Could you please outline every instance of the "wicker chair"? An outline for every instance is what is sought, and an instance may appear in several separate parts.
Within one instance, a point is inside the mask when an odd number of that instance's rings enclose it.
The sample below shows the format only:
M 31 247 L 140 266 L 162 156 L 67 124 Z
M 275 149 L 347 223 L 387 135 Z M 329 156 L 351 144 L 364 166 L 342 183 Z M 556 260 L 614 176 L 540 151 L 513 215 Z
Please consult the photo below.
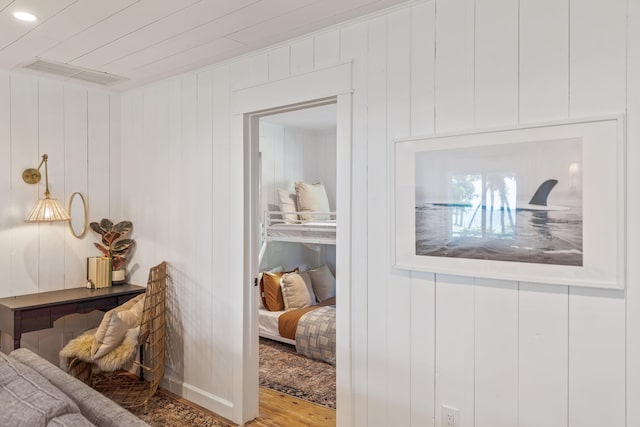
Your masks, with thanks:
M 132 362 L 140 368 L 139 380 L 132 379 L 129 372 L 117 374 L 107 373 L 89 360 L 86 354 L 68 358 L 67 372 L 88 383 L 95 389 L 126 408 L 142 407 L 146 408 L 149 399 L 154 395 L 164 376 L 165 364 L 165 329 L 166 325 L 165 316 L 167 278 L 167 268 L 166 261 L 150 269 L 138 339 L 140 361 Z M 120 370 L 127 366 L 120 366 L 115 369 Z M 128 364 L 132 363 L 129 358 Z

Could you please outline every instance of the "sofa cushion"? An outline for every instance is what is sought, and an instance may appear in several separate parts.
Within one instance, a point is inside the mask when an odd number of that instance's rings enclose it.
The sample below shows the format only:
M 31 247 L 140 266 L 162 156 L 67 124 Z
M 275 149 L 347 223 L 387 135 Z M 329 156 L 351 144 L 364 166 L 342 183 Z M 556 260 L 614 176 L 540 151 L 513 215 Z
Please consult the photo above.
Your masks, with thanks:
M 12 351 L 10 356 L 39 372 L 50 382 L 71 398 L 78 406 L 83 415 L 93 423 L 101 427 L 142 426 L 148 426 L 148 424 L 138 418 L 128 411 L 98 392 L 27 349 L 22 348 Z
M 59 416 L 71 413 L 80 413 L 79 408 L 72 400 L 33 369 L 8 356 L 0 353 L 0 402 L 2 402 L 2 411 L 0 411 L 0 425 L 7 426 L 46 426 L 50 421 Z
M 51 420 L 47 426 L 48 427 L 92 427 L 90 426 L 97 427 L 85 418 L 82 414 L 78 413 L 72 413 L 70 414 L 65 414 L 57 417 Z

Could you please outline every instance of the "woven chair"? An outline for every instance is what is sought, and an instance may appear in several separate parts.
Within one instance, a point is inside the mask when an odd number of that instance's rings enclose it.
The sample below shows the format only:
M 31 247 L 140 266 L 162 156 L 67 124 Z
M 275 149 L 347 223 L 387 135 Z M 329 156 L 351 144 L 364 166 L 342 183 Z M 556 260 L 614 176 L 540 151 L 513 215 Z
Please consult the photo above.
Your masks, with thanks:
M 124 407 L 129 408 L 142 406 L 146 407 L 149 400 L 156 392 L 164 376 L 165 364 L 165 329 L 166 325 L 165 316 L 167 277 L 167 268 L 166 261 L 150 269 L 138 342 L 141 348 L 140 357 L 140 362 L 134 362 L 140 369 L 140 381 L 110 381 L 96 378 L 93 384 L 94 388 Z
M 167 263 L 164 262 L 150 269 L 137 341 L 131 341 L 127 344 L 127 336 L 120 346 L 128 349 L 117 363 L 108 363 L 111 357 L 110 353 L 97 360 L 92 360 L 89 350 L 95 339 L 95 330 L 89 331 L 70 342 L 61 352 L 61 365 L 67 372 L 91 385 L 95 389 L 126 408 L 146 407 L 149 400 L 155 393 L 163 378 L 165 366 L 165 332 L 166 324 L 165 315 L 167 280 Z M 139 367 L 139 380 L 132 378 L 129 372 L 122 373 L 122 369 L 129 369 L 132 364 Z M 139 350 L 140 361 L 134 361 L 136 346 Z M 111 372 L 121 371 L 117 375 Z

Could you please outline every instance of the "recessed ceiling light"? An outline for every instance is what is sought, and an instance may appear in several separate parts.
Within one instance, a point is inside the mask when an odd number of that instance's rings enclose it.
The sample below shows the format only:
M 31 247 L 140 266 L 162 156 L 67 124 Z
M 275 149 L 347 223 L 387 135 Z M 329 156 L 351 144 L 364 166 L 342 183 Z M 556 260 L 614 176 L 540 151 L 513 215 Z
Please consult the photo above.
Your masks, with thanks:
M 17 19 L 22 21 L 31 22 L 36 21 L 36 16 L 30 13 L 22 11 L 18 11 L 13 13 L 13 16 Z

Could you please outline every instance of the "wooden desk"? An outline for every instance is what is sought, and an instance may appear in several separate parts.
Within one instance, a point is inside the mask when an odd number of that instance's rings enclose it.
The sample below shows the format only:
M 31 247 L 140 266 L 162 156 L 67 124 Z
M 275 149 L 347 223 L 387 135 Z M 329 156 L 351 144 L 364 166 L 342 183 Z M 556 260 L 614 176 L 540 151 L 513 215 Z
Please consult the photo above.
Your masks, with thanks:
M 141 286 L 126 284 L 98 289 L 76 288 L 11 297 L 0 298 L 0 330 L 12 335 L 14 349 L 20 348 L 21 334 L 53 327 L 53 322 L 63 316 L 75 313 L 88 313 L 94 310 L 107 311 L 144 292 L 146 288 Z

